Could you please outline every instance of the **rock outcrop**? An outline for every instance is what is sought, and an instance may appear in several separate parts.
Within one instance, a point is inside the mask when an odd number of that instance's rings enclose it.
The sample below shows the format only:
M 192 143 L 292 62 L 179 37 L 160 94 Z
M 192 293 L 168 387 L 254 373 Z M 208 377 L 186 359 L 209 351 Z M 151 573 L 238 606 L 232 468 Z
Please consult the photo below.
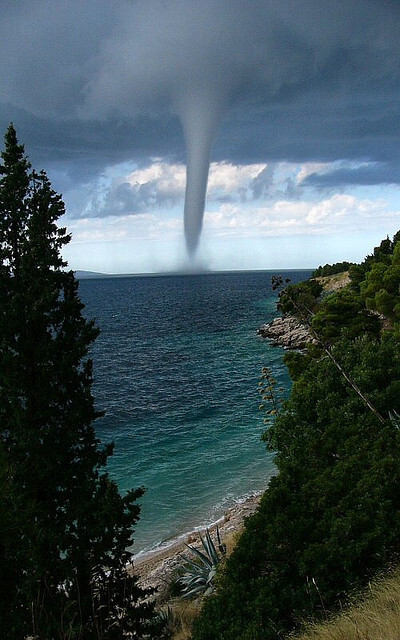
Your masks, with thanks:
M 292 316 L 287 315 L 282 317 L 275 318 L 271 323 L 263 325 L 259 328 L 257 332 L 261 337 L 271 339 L 274 346 L 281 346 L 288 349 L 305 349 L 307 344 L 317 342 L 310 333 L 309 329 Z

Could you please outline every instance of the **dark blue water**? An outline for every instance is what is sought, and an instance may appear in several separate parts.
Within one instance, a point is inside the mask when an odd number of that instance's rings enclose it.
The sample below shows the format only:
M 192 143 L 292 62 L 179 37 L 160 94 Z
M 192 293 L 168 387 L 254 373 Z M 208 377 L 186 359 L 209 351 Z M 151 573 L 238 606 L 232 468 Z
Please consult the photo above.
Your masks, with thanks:
M 270 366 L 282 385 L 288 389 L 289 381 L 282 360 L 282 350 L 270 346 L 256 335 L 257 328 L 276 314 L 276 298 L 270 287 L 270 272 L 170 276 L 104 278 L 80 281 L 80 292 L 88 317 L 94 318 L 102 331 L 93 348 L 95 378 L 94 393 L 98 407 L 107 413 L 95 426 L 101 441 L 115 441 L 115 451 L 108 468 L 122 491 L 139 486 L 147 487 L 142 503 L 142 513 L 135 537 L 135 551 L 148 549 L 163 541 L 215 520 L 236 501 L 265 488 L 274 470 L 272 457 L 260 440 L 263 429 L 257 388 L 262 366 Z M 293 282 L 307 278 L 310 272 L 289 272 Z

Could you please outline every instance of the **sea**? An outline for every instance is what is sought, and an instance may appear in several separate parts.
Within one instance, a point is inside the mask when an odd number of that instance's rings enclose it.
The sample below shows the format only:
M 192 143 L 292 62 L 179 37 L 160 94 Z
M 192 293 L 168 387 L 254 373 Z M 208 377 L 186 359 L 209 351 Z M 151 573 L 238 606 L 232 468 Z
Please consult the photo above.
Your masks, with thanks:
M 94 423 L 97 434 L 102 443 L 115 442 L 114 454 L 108 461 L 108 471 L 123 493 L 132 488 L 145 487 L 145 495 L 140 499 L 141 515 L 135 530 L 134 553 L 144 553 L 219 519 L 226 510 L 250 496 L 262 492 L 275 472 L 273 457 L 261 440 L 264 427 L 258 390 L 262 366 L 269 366 L 281 387 L 289 392 L 290 380 L 282 360 L 283 350 L 257 336 L 257 329 L 277 315 L 276 306 L 277 296 L 271 286 L 271 275 L 283 275 L 294 283 L 306 279 L 311 271 L 291 271 L 283 272 L 260 271 L 169 275 L 82 278 L 79 289 L 87 317 L 95 321 L 101 332 L 91 350 L 94 366 L 93 392 L 97 408 L 106 413 Z

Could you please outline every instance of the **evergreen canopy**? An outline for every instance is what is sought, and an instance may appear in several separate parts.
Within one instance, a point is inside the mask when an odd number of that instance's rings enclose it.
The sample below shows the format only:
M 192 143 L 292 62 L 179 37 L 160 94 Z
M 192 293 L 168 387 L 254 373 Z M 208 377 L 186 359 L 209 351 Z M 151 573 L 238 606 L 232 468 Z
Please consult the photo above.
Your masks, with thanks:
M 268 428 L 263 437 L 270 451 L 276 452 L 275 460 L 279 473 L 272 479 L 255 515 L 248 519 L 238 544 L 218 578 L 218 592 L 205 601 L 201 615 L 195 622 L 193 636 L 194 640 L 274 640 L 285 637 L 305 621 L 321 618 L 341 608 L 352 591 L 363 588 L 375 573 L 398 561 L 400 550 L 400 368 L 399 314 L 400 294 L 399 257 L 400 237 L 397 233 L 392 243 L 388 238 L 361 265 L 350 268 L 352 283 L 348 288 L 320 299 L 312 281 L 286 287 L 279 299 L 280 308 L 285 312 L 297 313 L 319 339 L 303 354 L 290 352 L 284 357 L 294 384 L 290 397 L 280 410 L 266 411 Z M 270 404 L 273 391 L 269 385 L 262 397 Z M 371 309 L 387 315 L 383 322 Z M 383 291 L 389 301 L 382 305 Z
M 0 170 L 0 510 L 0 636 L 12 640 L 32 636 L 42 639 L 121 639 L 127 631 L 135 638 L 159 637 L 153 622 L 153 606 L 143 600 L 147 594 L 138 587 L 136 577 L 126 568 L 131 559 L 132 532 L 139 515 L 138 499 L 143 490 L 130 491 L 122 497 L 104 469 L 113 446 L 101 447 L 92 425 L 98 416 L 92 395 L 92 363 L 87 353 L 98 332 L 92 321 L 85 319 L 74 273 L 66 270 L 60 251 L 71 240 L 65 229 L 56 224 L 65 211 L 61 196 L 54 192 L 45 173 L 33 172 L 11 124 L 7 131 Z

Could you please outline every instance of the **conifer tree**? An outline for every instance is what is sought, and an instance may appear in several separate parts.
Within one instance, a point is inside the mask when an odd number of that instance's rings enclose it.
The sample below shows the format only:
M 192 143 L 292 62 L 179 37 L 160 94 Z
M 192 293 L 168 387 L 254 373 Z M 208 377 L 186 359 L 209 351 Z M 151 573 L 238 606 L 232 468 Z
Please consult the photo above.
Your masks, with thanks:
M 126 569 L 131 557 L 132 529 L 139 516 L 137 501 L 143 490 L 130 491 L 123 498 L 105 471 L 106 460 L 112 452 L 112 445 L 101 447 L 93 427 L 97 413 L 92 395 L 92 363 L 87 353 L 98 332 L 92 321 L 85 319 L 74 273 L 66 270 L 60 251 L 71 240 L 65 229 L 56 224 L 65 211 L 62 199 L 52 188 L 45 172 L 33 172 L 11 124 L 7 131 L 0 169 L 0 562 L 0 637 L 12 640 L 31 636 L 42 639 L 120 639 L 129 632 L 133 638 L 158 637 L 152 605 L 145 601 L 146 593 L 138 587 L 136 577 Z

